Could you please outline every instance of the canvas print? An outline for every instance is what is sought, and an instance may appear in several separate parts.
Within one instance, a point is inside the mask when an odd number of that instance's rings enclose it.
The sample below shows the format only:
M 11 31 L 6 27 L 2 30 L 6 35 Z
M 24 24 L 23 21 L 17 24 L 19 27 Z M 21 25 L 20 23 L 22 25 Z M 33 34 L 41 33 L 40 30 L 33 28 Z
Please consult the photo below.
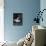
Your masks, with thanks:
M 22 25 L 22 21 L 23 17 L 22 19 L 22 13 L 13 13 L 13 25 Z

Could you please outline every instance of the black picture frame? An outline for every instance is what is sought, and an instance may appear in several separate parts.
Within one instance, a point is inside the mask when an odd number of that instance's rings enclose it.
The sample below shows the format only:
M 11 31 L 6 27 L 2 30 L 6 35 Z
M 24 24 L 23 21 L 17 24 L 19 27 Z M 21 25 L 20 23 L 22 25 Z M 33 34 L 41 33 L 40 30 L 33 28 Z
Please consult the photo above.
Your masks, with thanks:
M 23 14 L 21 13 L 13 13 L 13 25 L 23 25 L 23 16 L 22 18 Z

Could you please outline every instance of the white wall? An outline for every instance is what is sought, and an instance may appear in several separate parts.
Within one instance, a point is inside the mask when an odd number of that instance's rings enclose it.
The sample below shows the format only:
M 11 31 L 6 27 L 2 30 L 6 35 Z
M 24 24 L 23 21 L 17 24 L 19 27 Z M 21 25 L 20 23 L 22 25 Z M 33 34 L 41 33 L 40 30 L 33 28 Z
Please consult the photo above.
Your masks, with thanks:
M 40 0 L 40 7 L 41 11 L 44 9 L 46 9 L 46 0 Z M 44 11 L 43 14 L 42 18 L 43 16 L 43 22 L 40 23 L 41 25 L 46 26 L 46 11 Z
M 0 0 L 0 42 L 3 42 L 4 40 L 4 0 Z

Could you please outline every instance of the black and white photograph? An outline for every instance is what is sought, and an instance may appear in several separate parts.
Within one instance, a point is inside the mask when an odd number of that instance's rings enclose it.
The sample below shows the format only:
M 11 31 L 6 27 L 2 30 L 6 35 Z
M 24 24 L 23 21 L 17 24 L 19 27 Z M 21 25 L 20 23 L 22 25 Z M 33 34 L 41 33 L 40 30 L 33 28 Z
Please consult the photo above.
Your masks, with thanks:
M 22 13 L 13 13 L 13 25 L 22 25 L 22 21 L 23 17 L 22 19 Z

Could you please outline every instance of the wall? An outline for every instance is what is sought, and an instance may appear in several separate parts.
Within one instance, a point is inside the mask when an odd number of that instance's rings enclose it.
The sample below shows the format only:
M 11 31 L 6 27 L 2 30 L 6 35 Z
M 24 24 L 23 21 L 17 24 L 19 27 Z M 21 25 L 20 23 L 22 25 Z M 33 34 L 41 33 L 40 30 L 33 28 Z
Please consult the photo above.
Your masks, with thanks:
M 4 0 L 0 0 L 0 42 L 3 42 L 4 40 Z
M 5 0 L 4 3 L 5 1 L 4 12 L 4 22 L 5 30 L 4 28 L 5 34 L 5 40 L 10 41 L 17 41 L 21 38 L 25 36 L 29 31 L 31 31 L 32 26 L 32 22 L 34 18 L 35 16 L 36 18 L 36 16 L 35 12 L 39 11 L 40 7 L 40 0 Z M 19 12 L 23 13 L 23 25 L 21 26 L 13 26 L 13 13 L 16 12 L 14 13 Z
M 41 0 L 40 3 L 40 7 L 41 11 L 44 9 L 46 9 L 46 4 L 46 0 Z M 46 10 L 43 12 L 42 18 L 43 16 L 43 23 L 41 20 L 40 25 L 46 26 L 46 19 L 45 21 L 46 17 Z

